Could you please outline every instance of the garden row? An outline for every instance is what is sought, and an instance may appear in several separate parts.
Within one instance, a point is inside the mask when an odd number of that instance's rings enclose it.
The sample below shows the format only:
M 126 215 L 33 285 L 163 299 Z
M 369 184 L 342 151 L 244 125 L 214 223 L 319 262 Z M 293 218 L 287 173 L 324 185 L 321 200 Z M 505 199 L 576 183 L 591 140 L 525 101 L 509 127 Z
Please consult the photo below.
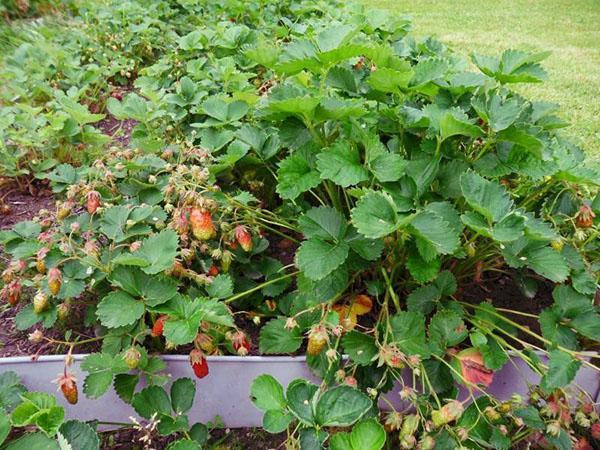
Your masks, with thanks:
M 135 425 L 148 446 L 159 435 L 168 449 L 197 449 L 209 442 L 211 413 L 224 413 L 223 403 L 240 404 L 250 395 L 267 432 L 282 434 L 288 448 L 350 450 L 393 448 L 438 449 L 543 447 L 586 450 L 600 440 L 598 356 L 600 317 L 596 303 L 599 262 L 600 171 L 586 162 L 582 151 L 559 134 L 565 124 L 552 103 L 529 101 L 510 89 L 514 83 L 541 82 L 547 77 L 540 63 L 547 55 L 508 50 L 498 57 L 473 55 L 468 62 L 434 39 L 414 40 L 408 19 L 381 11 L 329 1 L 247 1 L 139 0 L 96 2 L 72 1 L 73 16 L 52 15 L 0 27 L 0 166 L 9 189 L 51 190 L 57 205 L 0 233 L 6 261 L 2 278 L 3 319 L 14 324 L 15 348 L 30 348 L 33 354 L 63 354 L 58 386 L 69 405 L 44 392 L 26 392 L 25 386 L 51 392 L 53 375 L 34 367 L 56 367 L 55 356 L 26 364 L 16 358 L 0 364 L 18 371 L 0 374 L 0 437 L 8 448 L 98 448 L 107 417 L 82 417 L 80 395 L 87 406 L 121 397 L 125 418 L 134 412 L 146 422 Z M 79 421 L 65 421 L 65 413 L 79 411 Z M 245 424 L 234 412 L 224 423 Z M 221 368 L 227 361 L 242 365 L 236 370 Z M 281 355 L 264 360 L 247 355 Z

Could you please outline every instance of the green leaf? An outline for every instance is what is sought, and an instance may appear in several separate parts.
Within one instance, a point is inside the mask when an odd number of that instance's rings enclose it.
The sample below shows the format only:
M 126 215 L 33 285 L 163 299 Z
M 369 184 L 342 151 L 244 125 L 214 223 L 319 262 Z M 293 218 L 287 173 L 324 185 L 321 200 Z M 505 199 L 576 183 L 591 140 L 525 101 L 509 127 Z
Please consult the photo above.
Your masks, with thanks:
M 345 262 L 348 256 L 349 246 L 346 242 L 329 243 L 320 239 L 314 238 L 303 242 L 297 251 L 296 256 L 297 267 L 311 280 L 319 280 L 325 277 Z
M 282 410 L 267 410 L 263 417 L 263 427 L 267 432 L 272 433 L 280 433 L 286 430 L 289 425 L 294 419 L 293 415 Z
M 131 325 L 141 318 L 145 311 L 145 307 L 143 302 L 132 297 L 124 291 L 113 291 L 104 297 L 97 306 L 96 314 L 102 324 L 109 328 L 117 328 L 122 326 Z
M 360 234 L 352 227 L 345 240 L 349 244 L 351 249 L 361 257 L 369 261 L 374 261 L 379 258 L 384 247 L 383 239 L 369 239 Z
M 328 433 L 323 430 L 318 430 L 314 428 L 304 428 L 299 431 L 300 450 L 322 450 L 324 442 L 328 439 Z
M 286 401 L 284 397 L 283 388 L 279 382 L 272 376 L 267 374 L 263 374 L 253 380 L 251 387 L 251 399 L 254 405 L 259 409 L 263 411 L 276 410 L 283 410 L 286 406 Z
M 110 355 L 106 353 L 92 353 L 85 358 L 81 365 L 82 370 L 88 373 L 84 381 L 83 390 L 87 397 L 92 398 L 97 398 L 104 394 L 110 386 L 114 375 L 126 373 L 130 370 L 123 359 L 120 355 Z
M 319 169 L 321 178 L 330 180 L 343 187 L 347 187 L 368 180 L 368 170 L 361 164 L 359 153 L 357 149 L 349 143 L 344 141 L 339 141 L 331 147 L 324 149 L 317 157 L 317 168 Z
M 505 51 L 500 59 L 473 54 L 472 59 L 475 65 L 485 74 L 496 79 L 501 83 L 536 82 L 542 82 L 546 77 L 546 73 L 538 63 L 549 55 L 549 52 L 531 53 L 511 49 Z
M 473 171 L 469 171 L 462 175 L 460 181 L 462 191 L 466 201 L 473 209 L 481 214 L 491 221 L 496 222 L 505 217 L 512 207 L 513 203 L 503 186 L 499 184 L 485 179 Z
M 167 446 L 165 450 L 201 450 L 200 446 L 195 440 L 185 439 L 180 439 L 172 442 Z
M 317 403 L 315 411 L 315 418 L 318 424 L 322 426 L 350 426 L 367 413 L 372 406 L 372 402 L 370 398 L 360 391 L 349 386 L 341 385 L 328 390 L 322 394 Z
M 451 254 L 456 250 L 460 243 L 460 236 L 452 226 L 441 216 L 433 211 L 425 210 L 413 217 L 410 223 L 412 230 L 419 236 L 433 245 L 438 253 L 443 254 Z
M 277 193 L 284 199 L 293 200 L 302 193 L 318 186 L 321 182 L 321 178 L 319 172 L 311 167 L 304 157 L 298 154 L 294 154 L 289 156 L 280 163 L 277 173 L 278 182 L 276 188 Z
M 190 410 L 193 405 L 194 399 L 195 399 L 196 389 L 195 383 L 189 378 L 179 378 L 173 382 L 170 392 L 171 396 L 171 405 L 174 412 L 178 414 L 183 414 Z
M 11 420 L 13 425 L 21 427 L 29 425 L 37 425 L 47 436 L 54 436 L 63 422 L 65 413 L 64 408 L 57 405 L 56 399 L 50 394 L 39 392 L 26 392 L 21 395 L 22 402 L 12 411 Z
M 407 88 L 410 81 L 413 76 L 413 71 L 409 69 L 409 70 L 400 71 L 384 67 L 380 67 L 369 75 L 367 82 L 374 90 L 387 93 L 398 93 L 402 90 Z
M 441 117 L 439 124 L 442 141 L 450 137 L 457 135 L 462 135 L 476 138 L 484 135 L 483 131 L 477 126 L 469 122 L 466 118 L 466 115 L 464 118 L 449 111 Z
M 113 384 L 115 391 L 122 400 L 128 403 L 130 403 L 132 399 L 135 392 L 135 389 L 140 379 L 138 375 L 128 374 L 119 374 L 115 376 Z
M 220 274 L 215 277 L 211 283 L 206 286 L 206 291 L 211 297 L 219 299 L 223 299 L 229 297 L 233 294 L 233 281 L 230 275 L 226 274 Z
M 353 450 L 353 448 L 350 439 L 350 433 L 346 432 L 338 432 L 331 436 L 329 443 L 329 450 Z
M 326 240 L 338 240 L 343 238 L 346 233 L 347 227 L 344 217 L 334 208 L 325 206 L 312 208 L 299 218 L 298 223 L 300 230 L 307 239 L 314 238 L 318 238 Z
M 402 311 L 394 315 L 390 320 L 390 324 L 392 332 L 393 340 L 401 350 L 409 355 L 419 354 L 424 357 L 428 357 L 430 353 L 429 347 L 427 343 L 425 331 L 425 318 L 423 315 L 413 311 Z
M 371 171 L 380 182 L 392 182 L 397 181 L 404 175 L 406 166 L 409 163 L 400 156 L 400 155 L 392 153 L 383 153 L 374 158 L 375 159 L 369 161 L 369 167 Z
M 137 413 L 144 418 L 149 419 L 156 413 L 169 416 L 171 413 L 171 402 L 168 395 L 162 387 L 156 386 L 149 386 L 133 396 L 132 405 Z
M 369 365 L 378 353 L 378 349 L 375 343 L 375 339 L 371 336 L 355 331 L 347 332 L 342 339 L 342 343 L 345 353 L 349 355 L 350 359 L 354 362 L 360 365 Z
M 204 113 L 222 123 L 230 123 L 238 120 L 245 116 L 249 109 L 248 105 L 242 101 L 227 102 L 217 97 L 213 96 L 205 101 L 202 106 Z
M 174 259 L 177 254 L 178 242 L 178 236 L 176 232 L 172 230 L 163 230 L 161 232 L 142 241 L 141 248 L 137 251 L 137 256 L 144 258 L 148 261 L 149 265 L 141 269 L 148 274 L 156 274 L 172 267 Z
M 431 320 L 429 326 L 429 332 L 430 338 L 439 344 L 442 349 L 455 346 L 461 343 L 468 335 L 467 329 L 461 317 L 456 312 L 449 310 L 441 310 L 436 313 Z
M 0 409 L 0 445 L 3 443 L 10 433 L 11 429 L 10 416 L 2 409 Z
M 434 309 L 437 302 L 442 298 L 439 290 L 435 285 L 431 284 L 430 285 L 422 286 L 412 291 L 407 298 L 407 306 L 409 311 L 419 312 L 423 314 L 430 314 Z
M 414 279 L 419 282 L 422 283 L 430 281 L 436 277 L 441 267 L 441 261 L 439 258 L 435 257 L 428 261 L 424 260 L 418 252 L 413 249 L 413 250 L 409 252 L 408 257 L 406 262 L 406 266 Z
M 71 420 L 62 424 L 59 430 L 60 433 L 70 445 L 72 450 L 94 450 L 100 448 L 100 441 L 94 429 L 86 423 L 75 420 Z
M 558 436 L 551 435 L 549 434 L 545 434 L 544 437 L 549 443 L 551 445 L 557 450 L 573 450 L 573 443 L 571 437 L 569 433 L 562 428 Z
M 581 362 L 575 359 L 569 354 L 560 350 L 552 350 L 549 354 L 548 370 L 543 376 L 540 385 L 543 391 L 549 394 L 555 389 L 564 387 L 573 381 L 578 370 L 581 365 Z
M 517 213 L 510 213 L 495 224 L 492 230 L 492 238 L 499 242 L 510 242 L 519 239 L 523 234 L 525 226 L 525 218 Z
M 283 354 L 292 353 L 298 350 L 302 343 L 302 334 L 300 328 L 296 327 L 290 330 L 285 328 L 286 318 L 278 318 L 270 321 L 261 328 L 259 342 L 259 349 L 262 354 Z
M 17 405 L 21 402 L 20 395 L 27 391 L 26 390 L 25 386 L 21 384 L 19 377 L 14 371 L 7 371 L 0 374 L 0 409 L 9 412 Z
M 532 406 L 528 406 L 521 408 L 517 409 L 513 412 L 514 416 L 522 419 L 524 424 L 528 427 L 539 430 L 545 430 L 545 424 L 540 415 L 537 409 Z
M 35 433 L 29 433 L 14 441 L 13 441 L 7 445 L 6 450 L 60 450 L 58 443 L 41 432 L 37 432 Z
M 382 449 L 386 441 L 386 433 L 382 425 L 376 419 L 371 419 L 362 421 L 354 426 L 351 432 L 350 440 L 353 450 L 378 450 Z
M 356 207 L 352 209 L 351 215 L 353 224 L 360 233 L 369 238 L 376 239 L 392 233 L 397 229 L 399 221 L 395 205 L 391 197 L 387 193 L 372 191 L 368 191 L 357 203 Z
M 288 386 L 286 392 L 286 396 L 288 403 L 288 409 L 305 425 L 313 426 L 315 423 L 313 408 L 314 399 L 319 390 L 319 387 L 302 379 L 294 379 Z
M 565 260 L 560 253 L 556 252 L 552 247 L 543 247 L 534 249 L 524 252 L 523 256 L 526 258 L 526 262 L 529 267 L 539 274 L 555 282 L 562 282 L 566 280 L 569 274 L 569 268 Z
M 514 98 L 507 99 L 495 92 L 490 92 L 485 97 L 481 96 L 472 100 L 472 105 L 482 119 L 489 123 L 491 129 L 496 133 L 507 128 L 515 122 L 522 110 L 522 106 L 518 100 Z

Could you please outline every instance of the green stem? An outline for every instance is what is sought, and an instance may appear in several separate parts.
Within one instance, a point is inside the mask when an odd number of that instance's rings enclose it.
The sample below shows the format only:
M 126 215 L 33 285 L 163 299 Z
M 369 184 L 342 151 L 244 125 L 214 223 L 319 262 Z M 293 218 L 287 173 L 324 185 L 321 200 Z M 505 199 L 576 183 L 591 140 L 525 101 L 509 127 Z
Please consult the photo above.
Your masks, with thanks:
M 272 280 L 267 281 L 256 286 L 252 288 L 237 294 L 229 298 L 224 301 L 226 303 L 230 303 L 243 297 L 259 290 L 267 286 L 289 278 L 297 275 L 300 271 L 295 271 L 297 272 L 290 273 Z

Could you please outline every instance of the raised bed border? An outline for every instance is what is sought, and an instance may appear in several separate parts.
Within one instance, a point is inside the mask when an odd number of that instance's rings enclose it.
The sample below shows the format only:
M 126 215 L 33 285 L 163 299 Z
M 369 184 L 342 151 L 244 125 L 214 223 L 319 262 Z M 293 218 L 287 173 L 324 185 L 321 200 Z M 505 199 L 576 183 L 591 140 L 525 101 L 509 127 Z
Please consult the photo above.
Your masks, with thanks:
M 250 385 L 257 376 L 266 373 L 276 377 L 284 387 L 295 378 L 303 378 L 318 383 L 318 378 L 313 375 L 306 364 L 306 356 L 208 356 L 209 375 L 202 379 L 195 379 L 187 355 L 163 355 L 162 359 L 167 363 L 166 371 L 172 378 L 189 377 L 196 381 L 197 390 L 194 404 L 189 413 L 191 423 L 213 421 L 218 415 L 226 427 L 233 428 L 262 426 L 262 413 L 250 402 Z M 79 367 L 86 354 L 72 355 L 74 361 L 71 371 L 77 379 L 80 393 L 77 405 L 69 405 L 52 382 L 63 370 L 66 355 L 53 355 L 41 356 L 34 360 L 29 356 L 0 358 L 0 372 L 13 371 L 19 375 L 23 384 L 31 391 L 40 391 L 56 394 L 59 403 L 65 407 L 67 417 L 86 421 L 97 420 L 105 422 L 116 422 L 131 423 L 130 417 L 135 415 L 133 409 L 119 398 L 112 388 L 98 399 L 89 399 L 82 393 L 84 374 Z M 537 385 L 540 379 L 521 358 L 514 357 L 494 376 L 494 383 L 485 391 L 500 399 L 508 399 L 514 392 L 526 397 L 529 385 Z M 600 402 L 600 373 L 584 365 L 579 371 L 574 383 L 589 393 L 594 401 Z M 397 408 L 404 408 L 395 388 L 385 396 Z M 409 385 L 412 381 L 412 377 L 408 369 L 403 377 Z M 465 398 L 468 394 L 465 389 L 460 398 Z M 386 406 L 385 401 L 379 406 Z

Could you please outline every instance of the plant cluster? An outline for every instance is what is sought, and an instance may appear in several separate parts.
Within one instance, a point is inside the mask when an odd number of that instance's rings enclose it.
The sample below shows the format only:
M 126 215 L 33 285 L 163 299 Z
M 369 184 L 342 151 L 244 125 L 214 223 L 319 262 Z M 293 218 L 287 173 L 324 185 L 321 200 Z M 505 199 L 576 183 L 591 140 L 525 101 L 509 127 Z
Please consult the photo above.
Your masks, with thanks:
M 0 296 L 19 308 L 15 325 L 22 330 L 37 326 L 30 339 L 70 349 L 96 341 L 102 346 L 84 360 L 84 394 L 95 399 L 111 386 L 146 419 L 157 411 L 135 407 L 149 390 L 168 405 L 162 361 L 154 352 L 189 352 L 192 371 L 200 378 L 209 375 L 208 354 L 293 354 L 306 350 L 308 365 L 323 381 L 320 387 L 299 379 L 285 390 L 270 376 L 259 377 L 252 386 L 253 401 L 264 413 L 264 429 L 273 432 L 288 430 L 288 445 L 307 449 L 378 449 L 392 443 L 404 448 L 508 448 L 522 444 L 584 449 L 599 434 L 593 394 L 569 388 L 580 367 L 596 368 L 588 353 L 600 340 L 600 314 L 593 298 L 598 288 L 600 173 L 559 130 L 567 125 L 557 114 L 557 105 L 525 99 L 510 87 L 517 83 L 541 83 L 546 75 L 540 63 L 547 55 L 508 50 L 498 57 L 472 55 L 470 63 L 434 39 L 414 40 L 408 19 L 380 11 L 325 2 L 228 2 L 131 0 L 126 2 L 80 3 L 70 38 L 46 32 L 40 42 L 24 34 L 11 41 L 15 51 L 3 59 L 4 101 L 11 101 L 0 115 L 1 156 L 7 174 L 22 181 L 32 173 L 49 180 L 58 200 L 56 208 L 0 234 L 9 262 Z M 464 289 L 498 277 L 511 278 L 534 303 L 537 291 L 551 286 L 553 303 L 536 314 L 494 307 L 493 301 L 466 299 Z M 528 398 L 495 399 L 485 390 L 511 358 L 521 358 L 541 379 Z M 93 125 L 106 117 L 134 124 L 129 147 L 115 146 Z M 165 406 L 159 427 L 191 433 Z M 72 328 L 81 313 L 96 336 L 82 339 Z M 538 319 L 540 332 L 519 323 L 519 316 Z M 45 335 L 42 328 L 65 330 L 63 341 Z M 400 410 L 387 400 L 391 390 L 406 404 Z M 248 337 L 250 324 L 261 325 L 258 343 Z M 136 392 L 142 378 L 152 387 Z
M 0 373 L 0 411 L 4 413 L 0 418 L 0 445 L 11 433 L 22 435 L 12 440 L 6 448 L 10 450 L 27 449 L 25 448 L 56 450 L 62 449 L 81 450 L 100 450 L 100 433 L 97 429 L 98 423 L 88 423 L 76 420 L 65 420 L 65 408 L 59 405 L 55 397 L 45 392 L 29 392 L 20 382 L 18 375 L 13 372 Z M 173 437 L 167 448 L 171 450 L 197 449 L 207 441 L 209 434 L 207 426 L 198 422 L 190 427 L 188 416 L 184 414 L 191 408 L 195 395 L 195 384 L 190 378 L 180 378 L 172 383 L 169 394 L 160 386 L 150 386 L 137 393 L 132 400 L 132 405 L 139 416 L 149 420 L 148 424 L 143 425 L 136 421 L 130 426 L 139 432 L 140 445 L 148 446 L 153 445 L 152 440 L 158 436 L 169 436 Z M 69 403 L 77 403 L 77 391 L 73 376 L 66 372 L 57 381 L 62 391 L 72 399 Z M 21 433 L 27 427 L 30 431 Z

